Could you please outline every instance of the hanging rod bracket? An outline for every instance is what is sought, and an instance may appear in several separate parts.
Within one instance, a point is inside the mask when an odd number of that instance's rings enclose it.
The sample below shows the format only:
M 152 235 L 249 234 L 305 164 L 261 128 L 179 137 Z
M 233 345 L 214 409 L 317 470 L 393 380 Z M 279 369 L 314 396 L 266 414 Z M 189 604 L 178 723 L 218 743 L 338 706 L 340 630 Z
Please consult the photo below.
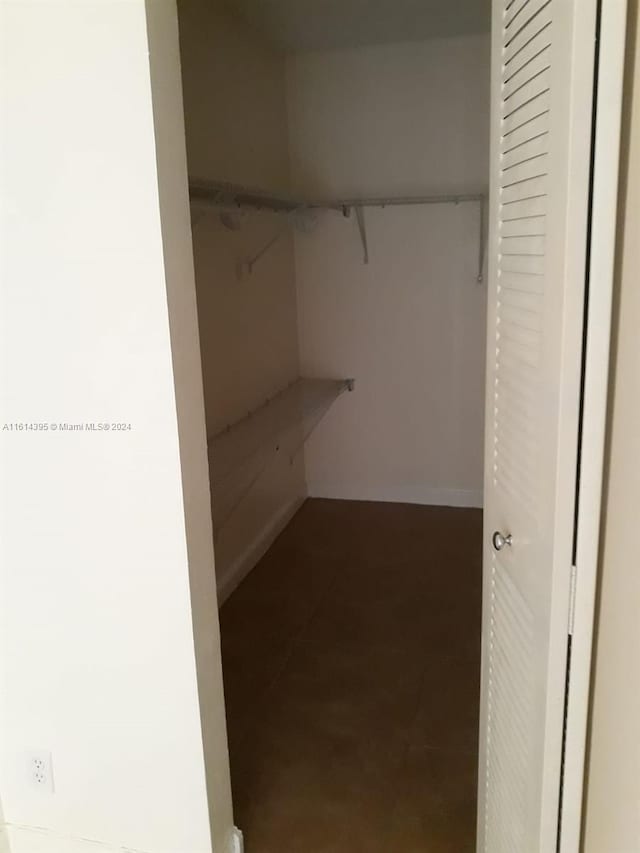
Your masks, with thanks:
M 369 264 L 369 253 L 365 217 L 363 205 L 357 205 L 355 208 L 356 218 L 361 240 L 363 251 L 363 258 L 364 264 Z
M 277 233 L 270 238 L 254 255 L 247 259 L 238 263 L 238 278 L 243 278 L 245 273 L 251 276 L 255 266 L 269 251 L 280 239 L 283 235 L 286 229 L 280 229 Z

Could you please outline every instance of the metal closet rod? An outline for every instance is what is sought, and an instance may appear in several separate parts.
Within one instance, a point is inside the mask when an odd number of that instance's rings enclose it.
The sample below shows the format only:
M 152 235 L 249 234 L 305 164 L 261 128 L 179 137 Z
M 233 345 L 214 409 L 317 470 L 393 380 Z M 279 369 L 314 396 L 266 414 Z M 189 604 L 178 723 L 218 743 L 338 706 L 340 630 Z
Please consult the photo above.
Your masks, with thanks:
M 279 196 L 229 183 L 189 179 L 189 192 L 191 201 L 199 201 L 222 207 L 250 207 L 260 210 L 267 209 L 276 212 L 294 213 L 312 210 L 334 210 L 348 217 L 354 209 L 363 250 L 363 260 L 366 265 L 369 261 L 369 251 L 364 208 L 375 207 L 446 204 L 474 202 L 479 204 L 479 244 L 477 281 L 482 283 L 485 259 L 487 193 L 482 192 L 360 198 L 348 198 L 307 201 L 283 195 Z M 249 264 L 250 271 L 254 264 L 276 240 L 272 240 Z
M 191 201 L 198 201 L 222 207 L 233 206 L 241 207 L 246 206 L 253 207 L 257 209 L 268 209 L 278 212 L 289 212 L 306 207 L 306 205 L 288 196 L 279 196 L 229 183 L 189 179 L 189 195 Z
M 369 264 L 369 248 L 364 209 L 370 207 L 376 207 L 445 204 L 456 204 L 468 202 L 478 203 L 479 208 L 478 231 L 478 269 L 476 279 L 478 283 L 483 283 L 486 251 L 486 222 L 487 194 L 480 192 L 471 193 L 430 195 L 341 199 L 324 202 L 316 202 L 306 205 L 310 209 L 328 209 L 341 210 L 344 216 L 349 216 L 352 209 L 355 210 L 357 223 L 363 252 L 363 260 L 365 264 Z
M 352 198 L 308 203 L 306 206 L 313 209 L 322 208 L 337 209 L 339 210 L 353 208 L 422 205 L 450 203 L 454 204 L 466 202 L 482 202 L 486 196 L 482 193 L 467 193 L 465 194 L 450 194 L 415 196 L 399 196 L 364 198 Z
M 476 202 L 484 200 L 486 196 L 483 192 L 452 194 L 436 194 L 413 196 L 401 196 L 304 200 L 285 195 L 276 195 L 230 183 L 192 180 L 189 184 L 189 193 L 192 201 L 207 202 L 217 206 L 248 206 L 263 209 L 267 208 L 276 211 L 290 211 L 310 209 L 327 209 L 341 211 L 345 209 L 363 207 L 377 207 L 451 203 Z

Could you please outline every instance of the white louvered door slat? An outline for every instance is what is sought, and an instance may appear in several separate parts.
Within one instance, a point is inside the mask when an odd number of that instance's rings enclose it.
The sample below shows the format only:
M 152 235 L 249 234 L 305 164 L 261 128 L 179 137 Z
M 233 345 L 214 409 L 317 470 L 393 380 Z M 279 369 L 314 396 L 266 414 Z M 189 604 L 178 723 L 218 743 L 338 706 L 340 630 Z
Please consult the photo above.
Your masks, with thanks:
M 494 0 L 492 28 L 492 119 L 485 490 L 483 654 L 478 834 L 478 851 L 485 853 L 555 853 L 560 785 L 570 578 L 580 396 L 580 372 L 587 244 L 596 0 Z M 491 542 L 495 530 L 513 537 L 498 553 Z

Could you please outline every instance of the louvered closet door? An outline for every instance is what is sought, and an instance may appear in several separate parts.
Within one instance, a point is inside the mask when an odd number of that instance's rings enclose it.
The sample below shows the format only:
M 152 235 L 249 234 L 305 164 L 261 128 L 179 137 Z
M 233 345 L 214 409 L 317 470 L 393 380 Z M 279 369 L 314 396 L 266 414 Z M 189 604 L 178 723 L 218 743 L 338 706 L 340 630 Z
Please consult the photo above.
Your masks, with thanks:
M 492 14 L 492 119 L 485 497 L 483 643 L 479 789 L 478 850 L 488 853 L 555 853 L 558 821 L 580 392 L 580 371 L 587 242 L 596 0 L 494 0 Z

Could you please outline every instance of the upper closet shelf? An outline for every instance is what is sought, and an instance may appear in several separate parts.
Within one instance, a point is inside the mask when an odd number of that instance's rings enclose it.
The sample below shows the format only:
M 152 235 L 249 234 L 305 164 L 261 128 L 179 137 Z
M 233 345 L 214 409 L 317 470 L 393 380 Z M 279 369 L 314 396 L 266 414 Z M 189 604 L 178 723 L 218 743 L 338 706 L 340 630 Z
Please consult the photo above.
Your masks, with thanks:
M 286 195 L 275 194 L 230 183 L 198 180 L 189 179 L 189 194 L 191 202 L 212 205 L 219 207 L 248 208 L 286 213 L 295 211 L 305 207 L 302 202 Z
M 365 264 L 369 264 L 369 251 L 364 210 L 372 207 L 407 206 L 471 203 L 477 203 L 479 208 L 478 224 L 479 228 L 478 269 L 477 281 L 482 283 L 485 263 L 486 219 L 487 195 L 481 192 L 403 196 L 344 198 L 317 200 L 306 200 L 281 194 L 274 194 L 229 183 L 197 180 L 190 180 L 189 187 L 190 201 L 195 205 L 203 204 L 223 208 L 266 210 L 278 213 L 283 213 L 295 218 L 300 223 L 304 223 L 306 216 L 318 210 L 331 210 L 340 212 L 347 218 L 355 211 Z M 250 273 L 253 266 L 279 238 L 280 232 L 246 264 Z
M 300 378 L 239 421 L 212 436 L 209 440 L 209 448 L 214 528 L 218 530 L 223 527 L 235 510 L 279 453 L 286 453 L 291 461 L 333 403 L 345 391 L 354 389 L 354 379 L 314 379 Z

